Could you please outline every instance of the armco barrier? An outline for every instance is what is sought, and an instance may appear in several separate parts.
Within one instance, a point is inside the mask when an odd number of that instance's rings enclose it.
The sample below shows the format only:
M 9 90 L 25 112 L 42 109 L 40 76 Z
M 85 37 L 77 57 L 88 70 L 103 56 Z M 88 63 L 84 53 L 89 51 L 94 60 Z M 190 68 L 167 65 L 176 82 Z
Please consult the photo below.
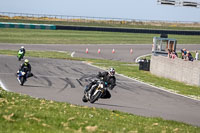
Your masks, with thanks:
M 200 31 L 188 31 L 184 30 L 180 31 L 179 29 L 179 31 L 169 30 L 160 30 L 144 29 L 135 29 L 119 28 L 114 28 L 98 27 L 92 27 L 76 26 L 58 26 L 57 24 L 56 29 L 59 30 L 73 30 L 90 31 L 96 31 L 113 32 L 118 32 L 135 33 L 141 33 L 158 34 L 169 34 L 186 35 L 200 35 Z
M 55 30 L 56 28 L 56 26 L 55 25 L 41 24 L 35 24 L 21 23 L 14 23 L 0 22 L 0 28 L 17 28 L 32 29 L 42 29 Z

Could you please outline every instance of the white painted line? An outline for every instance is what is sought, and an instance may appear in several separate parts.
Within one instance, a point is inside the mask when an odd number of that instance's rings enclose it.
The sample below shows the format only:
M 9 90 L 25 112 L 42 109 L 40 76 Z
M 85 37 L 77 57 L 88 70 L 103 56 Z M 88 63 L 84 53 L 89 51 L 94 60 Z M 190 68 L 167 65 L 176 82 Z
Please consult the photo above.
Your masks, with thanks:
M 3 90 L 4 89 L 6 91 L 11 91 L 7 89 L 4 85 L 0 79 L 0 88 L 1 86 Z
M 169 90 L 163 89 L 156 86 L 154 86 L 150 84 L 143 82 L 133 78 L 131 78 L 127 76 L 121 74 L 117 74 L 116 72 L 116 74 L 125 78 L 127 78 L 131 80 L 135 81 L 139 83 L 144 84 L 157 89 L 160 90 L 173 94 L 184 97 L 190 99 L 197 101 L 200 101 L 200 99 L 197 99 L 187 96 L 176 93 Z M 97 66 L 95 66 L 87 62 L 83 62 L 85 61 L 82 62 L 90 66 L 98 68 L 102 70 L 107 70 L 102 68 L 101 68 Z

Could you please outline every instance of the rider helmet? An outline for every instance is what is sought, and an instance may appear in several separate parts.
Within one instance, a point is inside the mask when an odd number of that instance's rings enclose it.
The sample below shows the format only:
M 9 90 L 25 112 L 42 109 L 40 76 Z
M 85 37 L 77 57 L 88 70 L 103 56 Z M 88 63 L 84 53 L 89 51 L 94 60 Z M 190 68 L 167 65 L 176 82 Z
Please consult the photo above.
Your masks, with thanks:
M 25 64 L 26 66 L 29 62 L 28 58 L 27 60 L 26 58 L 24 62 Z
M 109 70 L 109 74 L 112 76 L 116 75 L 115 74 L 115 69 L 114 68 L 110 68 Z
M 22 50 L 24 47 L 25 46 L 21 46 Z

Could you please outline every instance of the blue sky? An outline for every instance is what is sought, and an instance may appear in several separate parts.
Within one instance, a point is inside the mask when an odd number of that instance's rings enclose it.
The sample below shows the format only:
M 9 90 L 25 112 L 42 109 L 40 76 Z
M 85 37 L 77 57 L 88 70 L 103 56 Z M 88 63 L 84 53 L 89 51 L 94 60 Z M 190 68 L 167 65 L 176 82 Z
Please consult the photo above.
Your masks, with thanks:
M 45 14 L 60 15 L 85 16 L 98 17 L 121 18 L 126 18 L 144 20 L 157 20 L 180 21 L 191 21 L 200 22 L 200 8 L 184 7 L 170 6 L 158 5 L 156 0 L 99 0 L 2 0 L 0 6 L 0 12 L 13 12 L 22 13 Z

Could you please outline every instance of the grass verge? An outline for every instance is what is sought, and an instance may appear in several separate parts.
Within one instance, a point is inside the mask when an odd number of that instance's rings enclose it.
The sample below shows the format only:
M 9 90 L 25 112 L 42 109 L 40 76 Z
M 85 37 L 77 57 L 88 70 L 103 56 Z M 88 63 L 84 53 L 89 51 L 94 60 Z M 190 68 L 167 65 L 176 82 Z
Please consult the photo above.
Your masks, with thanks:
M 129 33 L 109 32 L 85 31 L 64 30 L 38 30 L 30 29 L 0 28 L 0 43 L 12 43 L 33 44 L 151 44 L 152 42 L 152 38 L 155 36 L 161 36 L 158 34 L 145 34 Z M 200 36 L 194 36 L 174 35 L 169 35 L 169 38 L 175 38 L 178 40 L 178 44 L 199 44 L 200 40 Z
M 35 99 L 30 97 L 30 96 L 12 93 L 13 92 L 7 92 L 3 90 L 0 90 L 0 108 L 1 106 L 0 115 L 0 131 L 4 133 L 20 133 L 24 132 L 33 133 L 56 133 L 54 132 L 60 133 L 69 132 L 86 133 L 91 132 L 100 133 L 104 132 L 123 133 L 141 133 L 145 132 L 152 133 L 159 133 L 163 132 L 167 133 L 169 132 L 184 133 L 196 133 L 200 132 L 200 128 L 186 124 L 178 122 L 173 121 L 165 120 L 158 118 L 143 117 L 120 112 L 115 110 L 111 111 L 103 109 L 91 108 L 84 106 L 78 106 L 65 103 L 61 102 L 50 101 L 42 99 Z

